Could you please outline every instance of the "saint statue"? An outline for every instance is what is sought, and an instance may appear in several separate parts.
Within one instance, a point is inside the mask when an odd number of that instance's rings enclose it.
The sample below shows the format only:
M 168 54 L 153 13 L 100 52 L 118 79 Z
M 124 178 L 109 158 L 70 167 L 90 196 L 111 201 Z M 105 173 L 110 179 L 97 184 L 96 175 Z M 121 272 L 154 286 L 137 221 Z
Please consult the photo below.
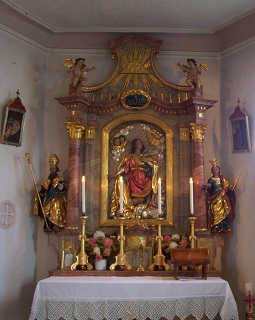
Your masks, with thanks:
M 203 185 L 206 190 L 207 195 L 208 213 L 208 226 L 209 230 L 213 233 L 225 233 L 230 231 L 230 223 L 233 219 L 235 215 L 235 205 L 236 199 L 234 190 L 237 184 L 239 176 L 232 185 L 220 174 L 220 168 L 217 164 L 217 159 L 215 158 L 209 162 L 212 164 L 211 173 L 212 171 L 212 177 L 209 178 L 208 183 Z
M 131 142 L 131 150 L 122 160 L 119 165 L 116 174 L 108 176 L 111 178 L 115 178 L 114 196 L 110 205 L 112 215 L 119 215 L 119 209 L 120 187 L 119 177 L 123 176 L 123 212 L 124 216 L 132 219 L 139 214 L 139 212 L 148 208 L 157 208 L 157 204 L 154 202 L 158 191 L 158 186 L 157 182 L 158 178 L 158 163 L 151 155 L 147 155 L 144 152 L 145 148 L 141 139 L 133 139 Z
M 44 231 L 60 231 L 60 229 L 64 228 L 66 224 L 66 191 L 65 182 L 62 173 L 58 167 L 59 160 L 56 154 L 52 154 L 49 159 L 50 167 L 50 173 L 48 177 L 43 184 L 39 193 L 40 201 L 36 195 L 34 210 L 34 214 L 39 216 L 40 218 L 44 219 Z

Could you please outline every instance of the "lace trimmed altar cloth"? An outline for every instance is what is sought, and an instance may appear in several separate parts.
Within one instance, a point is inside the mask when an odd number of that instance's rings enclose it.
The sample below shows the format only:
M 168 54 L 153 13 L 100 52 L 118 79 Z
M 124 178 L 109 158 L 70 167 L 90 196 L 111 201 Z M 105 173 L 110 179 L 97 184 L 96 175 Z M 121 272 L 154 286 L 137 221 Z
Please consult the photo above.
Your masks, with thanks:
M 163 317 L 170 320 L 177 316 L 182 320 L 186 319 L 189 315 L 193 315 L 197 320 L 201 320 L 204 315 L 213 320 L 219 314 L 222 320 L 238 320 L 238 313 L 236 303 L 228 283 L 220 278 L 209 278 L 206 280 L 190 278 L 175 280 L 165 277 L 115 277 L 93 276 L 89 277 L 83 276 L 75 277 L 57 277 L 53 276 L 38 282 L 35 292 L 31 311 L 30 320 L 57 320 L 61 317 L 66 320 L 116 320 L 120 319 L 127 320 L 145 320 L 149 318 L 153 320 L 158 320 Z

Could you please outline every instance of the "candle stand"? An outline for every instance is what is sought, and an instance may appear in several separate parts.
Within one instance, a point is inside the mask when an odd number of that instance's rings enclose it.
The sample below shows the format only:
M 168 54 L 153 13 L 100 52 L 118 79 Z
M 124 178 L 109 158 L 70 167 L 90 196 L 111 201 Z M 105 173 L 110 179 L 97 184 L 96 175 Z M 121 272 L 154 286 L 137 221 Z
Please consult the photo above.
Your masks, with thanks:
M 191 233 L 189 237 L 189 239 L 191 242 L 191 248 L 196 248 L 196 243 L 195 228 L 195 223 L 197 219 L 197 217 L 191 216 L 190 215 L 189 219 L 191 227 Z
M 85 229 L 86 221 L 88 217 L 84 215 L 80 216 L 82 227 L 82 232 L 80 236 L 79 234 L 79 238 L 81 242 L 81 249 L 80 253 L 76 256 L 76 262 L 71 265 L 71 270 L 92 270 L 93 268 L 93 267 L 88 261 L 88 257 L 85 251 L 85 246 L 86 236 Z
M 255 299 L 252 294 L 251 290 L 249 290 L 247 295 L 244 300 L 246 303 L 246 313 L 245 311 L 246 318 L 244 319 L 248 320 L 252 320 L 254 319 L 253 314 L 253 303 L 255 300 Z
M 143 245 L 140 245 L 138 249 L 139 261 L 139 265 L 136 271 L 145 271 L 145 270 L 142 265 L 142 257 L 144 254 L 144 249 Z
M 158 250 L 157 254 L 153 257 L 153 263 L 149 266 L 149 270 L 152 271 L 161 271 L 166 270 L 166 271 L 170 269 L 170 267 L 165 261 L 165 257 L 162 252 L 162 246 L 161 246 L 163 238 L 161 232 L 161 228 L 162 220 L 165 218 L 157 218 L 158 222 L 159 220 L 158 227 L 158 236 L 156 236 L 156 240 L 158 243 Z
M 110 270 L 112 271 L 117 270 L 131 270 L 132 268 L 132 267 L 127 261 L 127 257 L 124 252 L 124 246 L 125 238 L 123 230 L 124 229 L 124 225 L 123 220 L 125 220 L 124 216 L 119 218 L 116 218 L 120 220 L 120 234 L 118 237 L 118 239 L 120 243 L 120 250 L 118 254 L 115 258 L 115 263 L 114 263 L 110 266 Z

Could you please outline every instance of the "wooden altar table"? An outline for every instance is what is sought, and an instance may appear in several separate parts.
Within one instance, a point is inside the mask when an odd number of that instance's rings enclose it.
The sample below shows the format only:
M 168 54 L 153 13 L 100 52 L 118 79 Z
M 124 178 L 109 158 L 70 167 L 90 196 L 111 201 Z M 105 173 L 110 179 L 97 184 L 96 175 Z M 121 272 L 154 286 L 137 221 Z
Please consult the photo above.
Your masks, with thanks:
M 170 277 L 155 277 L 151 276 L 145 277 L 99 277 L 93 276 L 79 277 L 58 277 L 53 276 L 38 282 L 35 292 L 31 311 L 30 320 L 57 320 L 61 318 L 68 320 L 87 320 L 91 319 L 96 320 L 116 320 L 120 319 L 127 320 L 145 320 L 149 318 L 153 320 L 158 320 L 163 317 L 166 319 L 173 319 L 177 316 L 182 320 L 186 319 L 189 315 L 193 315 L 196 319 L 201 320 L 205 314 L 210 320 L 214 320 L 218 313 L 223 320 L 238 320 L 238 313 L 236 303 L 228 283 L 222 279 L 217 277 L 206 280 L 191 278 L 183 278 L 177 281 Z

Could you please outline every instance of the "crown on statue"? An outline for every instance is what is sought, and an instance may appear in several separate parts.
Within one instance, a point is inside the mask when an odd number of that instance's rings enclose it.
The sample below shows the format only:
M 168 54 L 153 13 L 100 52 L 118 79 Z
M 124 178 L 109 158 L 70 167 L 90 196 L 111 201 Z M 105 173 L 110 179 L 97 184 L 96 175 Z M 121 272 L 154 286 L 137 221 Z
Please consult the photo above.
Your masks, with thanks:
M 217 159 L 216 158 L 212 158 L 214 159 L 208 161 L 211 163 L 213 167 L 217 166 Z

